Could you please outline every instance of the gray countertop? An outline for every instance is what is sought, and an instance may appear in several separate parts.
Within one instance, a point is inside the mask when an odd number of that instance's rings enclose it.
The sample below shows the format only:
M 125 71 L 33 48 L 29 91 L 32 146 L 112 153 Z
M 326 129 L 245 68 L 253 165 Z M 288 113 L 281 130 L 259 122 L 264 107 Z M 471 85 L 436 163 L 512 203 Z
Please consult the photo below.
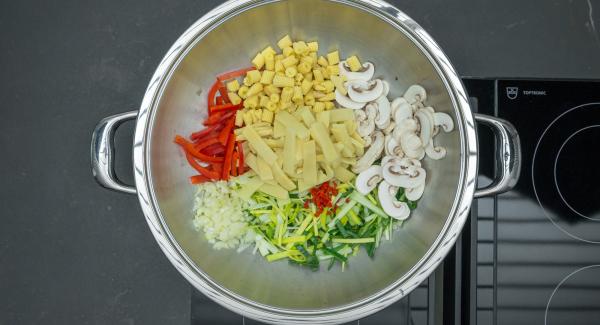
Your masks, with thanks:
M 95 125 L 102 117 L 137 108 L 156 65 L 175 39 L 193 22 L 220 1 L 147 0 L 115 1 L 68 1 L 5 1 L 0 4 L 0 128 L 3 134 L 0 140 L 0 175 L 3 185 L 0 190 L 0 324 L 190 324 L 190 289 L 185 281 L 170 265 L 153 240 L 135 197 L 103 190 L 93 180 L 90 168 L 90 134 Z M 392 2 L 426 28 L 445 50 L 461 75 L 475 77 L 600 78 L 600 0 L 537 0 L 523 1 L 471 0 L 465 1 L 407 0 Z M 131 151 L 131 123 L 117 133 L 117 152 Z M 122 154 L 118 159 L 118 173 L 131 182 L 131 156 Z

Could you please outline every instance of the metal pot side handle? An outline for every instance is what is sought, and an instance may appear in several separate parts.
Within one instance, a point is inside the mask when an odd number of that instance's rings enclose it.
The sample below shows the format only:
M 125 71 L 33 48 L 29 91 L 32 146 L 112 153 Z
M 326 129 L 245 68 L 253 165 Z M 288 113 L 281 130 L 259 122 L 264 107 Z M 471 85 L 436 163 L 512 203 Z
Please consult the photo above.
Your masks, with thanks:
M 137 194 L 135 186 L 126 185 L 117 178 L 114 168 L 114 135 L 117 128 L 123 123 L 127 121 L 136 119 L 138 111 L 132 111 L 111 116 L 101 120 L 97 125 L 92 134 L 91 152 L 92 172 L 97 182 L 102 186 L 108 189 L 131 194 Z
M 475 120 L 480 123 L 490 127 L 496 137 L 496 161 L 498 174 L 495 180 L 489 186 L 476 190 L 474 194 L 474 198 L 478 198 L 500 194 L 510 190 L 516 185 L 520 174 L 521 164 L 521 146 L 519 136 L 514 126 L 506 120 L 486 115 L 474 114 Z

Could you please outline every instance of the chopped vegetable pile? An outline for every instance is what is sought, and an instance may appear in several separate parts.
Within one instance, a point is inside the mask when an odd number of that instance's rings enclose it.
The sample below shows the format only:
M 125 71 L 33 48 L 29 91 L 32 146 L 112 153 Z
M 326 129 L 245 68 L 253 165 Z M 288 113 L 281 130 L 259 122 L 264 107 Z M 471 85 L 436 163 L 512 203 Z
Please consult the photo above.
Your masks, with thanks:
M 351 257 L 360 253 L 362 247 L 369 257 L 373 257 L 383 238 L 390 239 L 394 229 L 410 216 L 423 194 L 426 182 L 426 171 L 421 161 L 425 158 L 442 159 L 446 153 L 445 148 L 436 146 L 433 142 L 440 129 L 449 132 L 453 129 L 452 117 L 425 106 L 426 90 L 417 84 L 409 87 L 403 95 L 389 102 L 390 84 L 382 79 L 374 79 L 375 65 L 370 62 L 361 63 L 356 54 L 342 61 L 338 50 L 319 57 L 319 42 L 294 41 L 287 35 L 277 42 L 280 53 L 268 46 L 251 60 L 253 66 L 219 75 L 207 93 L 208 118 L 202 123 L 203 128 L 187 137 L 177 135 L 173 141 L 182 148 L 189 165 L 198 173 L 189 179 L 198 186 L 194 223 L 216 250 L 237 248 L 240 252 L 251 246 L 269 262 L 284 260 L 318 271 L 322 261 L 328 262 L 328 270 L 337 263 L 345 270 Z

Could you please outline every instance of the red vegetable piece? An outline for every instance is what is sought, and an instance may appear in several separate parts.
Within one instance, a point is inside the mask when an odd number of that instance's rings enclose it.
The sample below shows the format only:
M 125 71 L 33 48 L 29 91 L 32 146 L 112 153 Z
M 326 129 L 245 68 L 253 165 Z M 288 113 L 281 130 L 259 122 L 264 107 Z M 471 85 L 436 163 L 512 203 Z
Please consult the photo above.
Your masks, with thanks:
M 235 134 L 231 134 L 231 135 L 228 140 L 225 152 L 225 159 L 223 164 L 222 179 L 227 180 L 229 180 L 230 172 L 231 168 L 231 164 L 233 153 L 235 141 Z
M 210 107 L 215 105 L 215 97 L 217 92 L 219 88 L 223 86 L 221 82 L 222 81 L 217 80 L 211 87 L 207 95 L 207 107 L 211 108 Z M 209 113 L 210 115 L 210 111 L 209 109 Z
M 201 166 L 189 152 L 185 153 L 187 160 L 191 167 L 192 167 L 202 175 L 209 178 L 213 180 L 215 180 L 219 179 L 219 174 L 213 171 L 208 170 L 206 167 Z
M 193 184 L 199 184 L 205 182 L 212 180 L 211 179 L 203 175 L 196 175 L 190 177 L 190 182 Z
M 223 162 L 224 158 L 220 157 L 212 157 L 208 155 L 200 153 L 194 146 L 194 144 L 188 141 L 182 137 L 178 135 L 175 138 L 175 143 L 179 144 L 188 153 L 194 157 L 202 161 L 207 162 Z
M 232 176 L 238 176 L 238 171 L 237 167 L 238 159 L 239 155 L 238 152 L 234 151 L 233 154 L 231 164 L 231 172 Z
M 195 147 L 198 151 L 202 152 L 202 148 L 203 149 L 217 143 L 219 143 L 219 141 L 216 137 L 212 137 L 195 143 Z
M 220 143 L 224 145 L 228 143 L 227 142 L 230 136 L 233 132 L 234 122 L 235 124 L 235 120 L 234 118 L 230 118 L 226 123 L 224 128 L 220 131 L 218 138 Z

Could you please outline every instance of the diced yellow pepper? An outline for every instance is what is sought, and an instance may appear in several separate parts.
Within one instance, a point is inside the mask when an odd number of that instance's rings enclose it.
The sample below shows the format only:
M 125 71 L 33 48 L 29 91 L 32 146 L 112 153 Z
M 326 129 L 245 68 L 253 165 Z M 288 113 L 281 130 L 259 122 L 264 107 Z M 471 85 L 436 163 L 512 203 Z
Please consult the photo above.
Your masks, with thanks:
M 258 96 L 255 95 L 255 96 L 248 97 L 244 102 L 243 104 L 244 108 L 257 108 L 259 99 Z
M 286 47 L 288 47 L 292 45 L 292 41 L 289 35 L 287 35 L 285 36 L 277 42 L 278 47 L 283 50 Z
M 317 52 L 319 48 L 319 46 L 318 42 L 314 41 L 316 42 L 309 42 L 307 45 L 309 49 L 310 52 Z
M 320 83 L 324 81 L 324 78 L 321 70 L 313 70 L 314 80 L 318 83 Z
M 313 111 L 316 113 L 319 112 L 323 112 L 325 109 L 325 104 L 321 102 L 315 102 L 313 107 Z
M 264 55 L 265 59 L 265 70 L 268 71 L 274 71 L 275 67 L 275 60 L 273 54 L 269 54 L 271 53 Z
M 230 92 L 234 92 L 238 91 L 240 87 L 239 83 L 237 79 L 235 79 L 227 83 L 227 90 Z
M 362 66 L 358 58 L 354 55 L 352 56 L 346 60 L 346 64 L 347 64 L 351 71 L 355 72 L 358 71 L 362 68 Z
M 262 87 L 266 95 L 270 96 L 273 94 L 278 94 L 282 91 L 280 89 L 272 84 Z
M 317 63 L 321 66 L 325 67 L 329 65 L 329 64 L 326 58 L 322 56 L 320 56 L 317 61 Z
M 296 54 L 301 55 L 307 54 L 309 51 L 309 49 L 307 45 L 304 41 L 293 42 L 293 49 Z
M 257 69 L 261 69 L 264 65 L 265 64 L 265 60 L 264 56 L 260 53 L 258 53 L 254 58 L 252 61 L 252 63 Z
M 234 92 L 230 92 L 229 91 L 228 96 L 232 104 L 236 105 L 240 103 L 243 100 Z
M 273 80 L 273 82 L 272 82 L 275 87 L 281 87 L 279 88 L 288 87 L 293 87 L 294 85 L 294 80 L 293 78 L 284 76 L 276 75 Z
M 269 97 L 261 94 L 259 102 L 259 106 L 262 107 L 266 108 L 269 102 Z
M 266 122 L 271 123 L 273 122 L 273 118 L 274 116 L 273 112 L 269 110 L 263 110 L 262 117 L 262 121 Z
M 243 85 L 245 86 L 240 87 L 239 91 L 238 89 L 238 94 L 242 99 L 246 99 L 249 88 L 250 87 Z
M 339 75 L 339 66 L 337 65 L 331 65 L 327 67 L 327 70 L 330 76 L 335 76 Z
M 307 73 L 311 71 L 312 67 L 309 63 L 305 62 L 300 62 L 297 67 L 298 72 L 299 72 L 303 74 Z
M 339 57 L 339 53 L 338 51 L 334 51 L 327 54 L 327 60 L 329 63 L 329 65 L 336 65 L 340 62 Z
M 291 87 L 284 87 L 282 91 L 280 101 L 283 103 L 288 103 L 291 101 L 294 91 L 295 90 Z
M 263 50 L 262 49 L 261 53 L 265 58 L 265 60 L 268 55 L 274 56 L 276 53 L 276 52 L 270 45 Z
M 297 71 L 295 67 L 291 66 L 289 67 L 287 67 L 285 71 L 285 75 L 288 77 L 294 77 L 297 73 Z
M 273 79 L 275 75 L 275 72 L 273 71 L 266 70 L 262 72 L 262 75 L 260 81 L 261 84 L 271 84 Z
M 261 79 L 261 72 L 257 70 L 250 70 L 252 71 L 248 71 L 246 76 L 249 78 L 252 83 L 253 84 L 259 82 Z
M 292 47 L 290 46 L 286 47 L 282 49 L 283 50 L 283 54 L 285 57 L 289 57 L 290 55 L 294 54 L 294 51 Z
M 282 60 L 282 63 L 285 68 L 287 68 L 293 66 L 294 66 L 298 63 L 298 59 L 296 57 L 292 56 L 289 56 Z
M 249 89 L 247 93 L 247 96 L 250 97 L 258 94 L 263 91 L 263 85 L 260 83 L 254 83 Z
M 323 102 L 331 101 L 335 100 L 335 93 L 331 92 L 326 94 L 324 94 L 326 95 L 318 99 L 318 101 Z
M 313 83 L 309 81 L 305 79 L 304 79 L 301 84 L 301 87 L 303 95 L 305 95 L 311 90 Z

